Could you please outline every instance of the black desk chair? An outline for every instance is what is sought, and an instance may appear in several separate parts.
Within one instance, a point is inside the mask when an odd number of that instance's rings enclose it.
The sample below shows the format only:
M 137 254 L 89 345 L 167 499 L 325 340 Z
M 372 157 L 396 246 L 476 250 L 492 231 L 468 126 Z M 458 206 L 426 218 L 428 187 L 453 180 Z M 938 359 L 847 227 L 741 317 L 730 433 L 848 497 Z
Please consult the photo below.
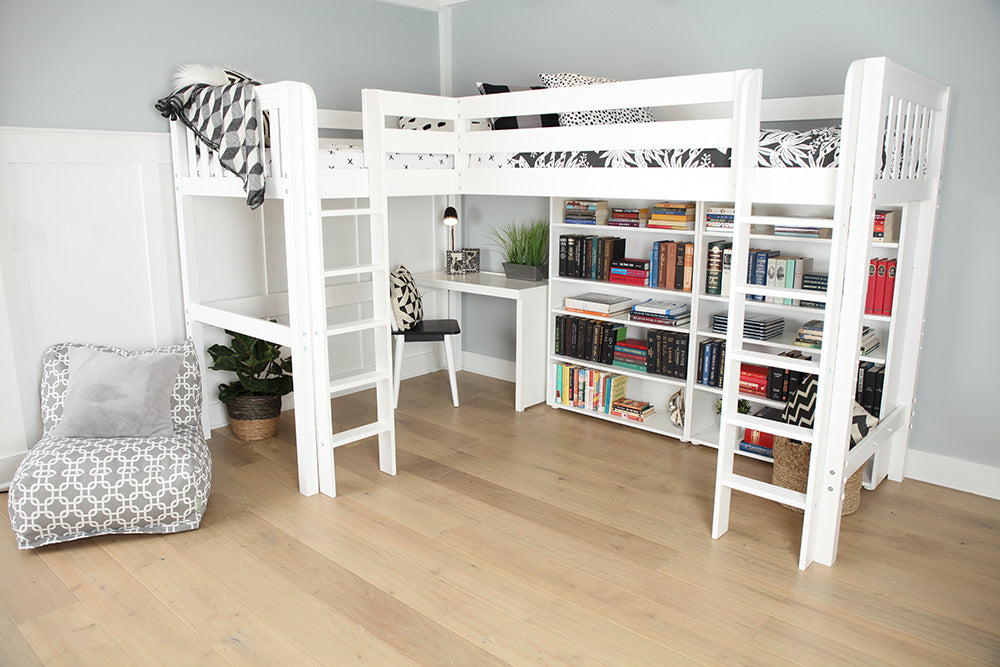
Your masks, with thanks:
M 452 345 L 448 337 L 462 333 L 458 321 L 453 319 L 423 319 L 422 301 L 411 274 L 405 267 L 401 266 L 390 274 L 390 296 L 396 325 L 392 333 L 395 340 L 395 348 L 393 370 L 394 398 L 394 406 L 398 408 L 398 401 L 404 346 L 406 342 L 443 342 L 452 396 L 453 405 L 459 408 L 459 403 Z

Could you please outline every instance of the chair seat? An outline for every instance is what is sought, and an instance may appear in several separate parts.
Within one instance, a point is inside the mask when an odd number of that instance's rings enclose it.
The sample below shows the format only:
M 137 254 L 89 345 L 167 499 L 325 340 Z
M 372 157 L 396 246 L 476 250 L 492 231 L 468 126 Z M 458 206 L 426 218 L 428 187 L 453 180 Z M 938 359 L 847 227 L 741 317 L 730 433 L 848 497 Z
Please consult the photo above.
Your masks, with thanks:
M 431 319 L 429 320 L 421 320 L 411 328 L 404 331 L 394 331 L 393 334 L 399 336 L 403 336 L 406 342 L 443 341 L 445 336 L 458 334 L 461 332 L 459 322 L 453 319 Z

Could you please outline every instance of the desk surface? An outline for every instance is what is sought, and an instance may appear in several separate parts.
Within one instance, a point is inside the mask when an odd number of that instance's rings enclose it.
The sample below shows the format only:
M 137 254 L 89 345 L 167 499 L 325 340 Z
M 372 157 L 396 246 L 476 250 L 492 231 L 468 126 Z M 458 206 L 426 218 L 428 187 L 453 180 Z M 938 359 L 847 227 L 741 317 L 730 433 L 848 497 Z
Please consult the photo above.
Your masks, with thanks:
M 485 272 L 465 274 L 448 274 L 444 272 L 416 273 L 413 278 L 417 284 L 422 287 L 445 289 L 451 291 L 517 299 L 525 292 L 547 289 L 547 281 L 530 281 L 509 279 L 502 273 Z

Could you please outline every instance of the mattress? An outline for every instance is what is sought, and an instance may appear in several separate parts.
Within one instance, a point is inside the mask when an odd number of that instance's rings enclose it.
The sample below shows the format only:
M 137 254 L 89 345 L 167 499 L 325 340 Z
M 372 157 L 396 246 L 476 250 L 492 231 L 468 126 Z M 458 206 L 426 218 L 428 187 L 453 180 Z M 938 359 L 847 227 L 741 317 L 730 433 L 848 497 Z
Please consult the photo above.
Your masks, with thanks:
M 356 169 L 365 167 L 363 147 L 361 143 L 320 143 L 319 160 L 321 169 Z M 451 169 L 454 163 L 453 156 L 449 154 L 419 153 L 396 153 L 387 153 L 387 169 Z
M 474 154 L 470 158 L 470 167 L 477 168 L 726 168 L 731 166 L 731 149 L 705 148 L 685 149 L 603 150 Z M 839 127 L 825 127 L 806 131 L 768 130 L 761 131 L 757 165 L 763 167 L 802 168 L 835 167 L 838 161 L 841 131 Z M 325 169 L 355 169 L 366 167 L 362 143 L 322 142 L 319 150 L 320 168 Z M 391 152 L 386 155 L 388 169 L 451 169 L 454 163 L 452 155 L 441 153 L 409 153 Z
M 731 149 L 705 148 L 679 149 L 607 150 L 475 154 L 470 159 L 471 166 L 478 168 L 657 168 L 664 167 L 687 168 L 725 168 L 731 166 Z M 841 137 L 840 127 L 826 127 L 806 131 L 766 130 L 761 132 L 757 166 L 764 167 L 800 167 L 804 168 L 837 167 Z

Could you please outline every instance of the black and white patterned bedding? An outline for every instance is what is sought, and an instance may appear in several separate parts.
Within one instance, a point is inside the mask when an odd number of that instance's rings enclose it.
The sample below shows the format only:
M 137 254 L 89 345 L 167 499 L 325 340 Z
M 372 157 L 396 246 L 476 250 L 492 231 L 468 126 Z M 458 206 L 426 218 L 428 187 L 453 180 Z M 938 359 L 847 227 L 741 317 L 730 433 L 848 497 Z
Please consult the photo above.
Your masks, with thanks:
M 704 168 L 727 167 L 731 166 L 731 149 L 694 148 L 680 149 L 610 150 L 505 153 L 478 154 L 471 157 L 472 167 L 485 168 L 657 168 L 663 167 L 686 168 Z M 761 131 L 758 167 L 835 167 L 838 162 L 841 132 L 839 127 L 827 127 L 807 131 L 765 130 Z

